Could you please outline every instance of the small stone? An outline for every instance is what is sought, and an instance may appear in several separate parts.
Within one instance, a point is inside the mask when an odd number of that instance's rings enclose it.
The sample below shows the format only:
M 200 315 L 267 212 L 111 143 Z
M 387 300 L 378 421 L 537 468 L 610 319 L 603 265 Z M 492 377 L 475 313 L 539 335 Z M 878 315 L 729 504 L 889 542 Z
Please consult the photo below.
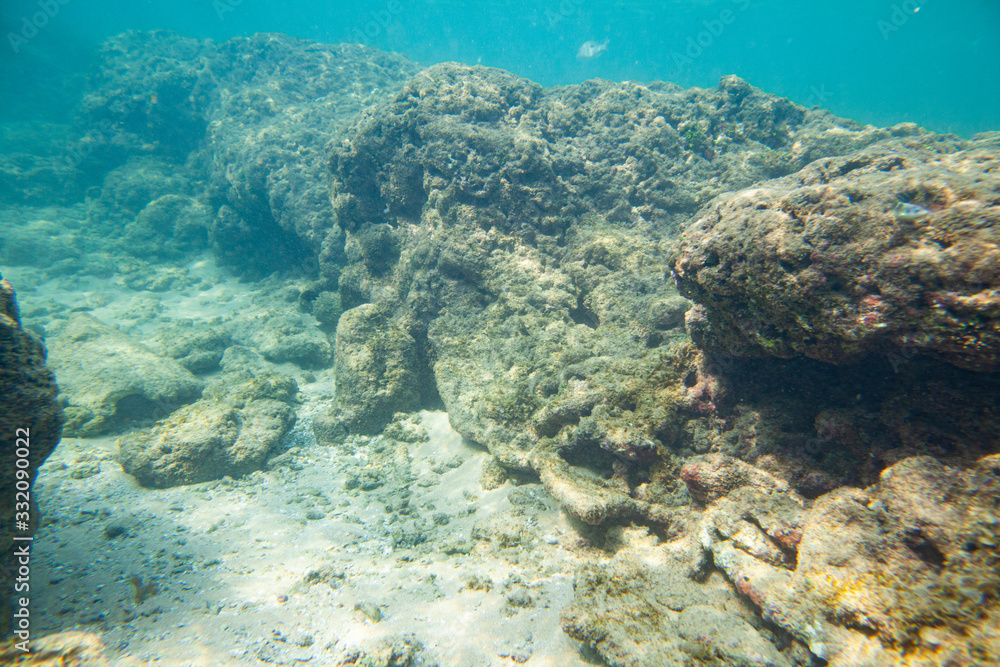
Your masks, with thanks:
M 382 619 L 382 612 L 378 605 L 366 601 L 362 601 L 355 604 L 354 609 L 361 612 L 365 616 L 374 623 L 379 623 Z

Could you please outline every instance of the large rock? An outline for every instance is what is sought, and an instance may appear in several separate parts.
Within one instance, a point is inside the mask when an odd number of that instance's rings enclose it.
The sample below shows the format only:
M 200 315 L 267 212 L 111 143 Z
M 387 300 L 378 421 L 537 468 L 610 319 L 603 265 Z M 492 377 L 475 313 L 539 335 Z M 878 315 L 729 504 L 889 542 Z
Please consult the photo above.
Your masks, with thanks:
M 971 143 L 941 138 L 892 141 L 849 156 L 819 160 L 794 175 L 723 197 L 703 210 L 686 229 L 671 258 L 680 291 L 704 307 L 690 318 L 692 335 L 706 348 L 744 356 L 804 356 L 835 363 L 856 361 L 867 356 L 904 352 L 929 354 L 960 367 L 976 370 L 1000 370 L 1000 138 L 992 136 Z
M 673 230 L 716 194 L 799 169 L 814 154 L 850 150 L 893 135 L 921 134 L 916 127 L 904 126 L 891 131 L 866 128 L 758 91 L 736 77 L 725 77 L 716 90 L 683 90 L 673 85 L 595 82 L 549 90 L 499 70 L 450 64 L 432 67 L 410 79 L 392 101 L 362 116 L 331 157 L 334 228 L 327 233 L 324 257 L 342 257 L 340 264 L 320 263 L 321 274 L 331 282 L 336 278 L 345 310 L 369 302 L 413 339 L 413 358 L 431 368 L 437 389 L 423 397 L 442 400 L 457 431 L 485 445 L 506 466 L 543 472 L 543 482 L 578 516 L 594 524 L 613 517 L 652 517 L 677 465 L 671 453 L 685 436 L 684 423 L 712 413 L 725 397 L 724 383 L 705 369 L 701 355 L 683 339 L 682 319 L 687 303 L 666 278 L 670 267 L 663 257 Z M 350 380 L 342 384 L 341 413 L 377 429 L 396 411 L 412 407 L 371 402 L 375 390 Z M 353 347 L 337 344 L 338 370 L 367 364 L 373 340 Z M 605 471 L 595 481 L 559 462 Z M 648 479 L 644 492 L 633 488 Z
M 75 313 L 66 321 L 51 327 L 50 347 L 51 363 L 66 396 L 67 434 L 80 437 L 97 435 L 124 428 L 132 424 L 161 418 L 179 406 L 197 399 L 202 390 L 202 382 L 176 361 L 156 354 L 127 335 L 85 313 Z
M 33 484 L 37 470 L 60 441 L 64 415 L 57 401 L 58 391 L 53 373 L 46 367 L 46 351 L 41 341 L 22 327 L 13 287 L 0 276 L 0 467 L 0 541 L 8 550 L 14 548 L 13 536 L 32 536 L 36 527 L 37 511 L 33 494 L 23 486 Z M 9 605 L 12 593 L 17 561 L 10 553 L 0 560 L 0 592 L 3 602 L 0 606 L 0 635 L 5 635 L 11 628 L 10 617 L 12 610 Z M 18 531 L 15 522 L 24 519 L 26 528 Z M 18 459 L 26 460 L 26 465 L 18 465 Z
M 143 486 L 159 488 L 202 482 L 227 476 L 236 477 L 261 469 L 268 455 L 295 423 L 295 411 L 291 405 L 298 391 L 293 379 L 265 374 L 230 387 L 231 377 L 216 385 L 217 392 L 181 409 L 149 429 L 120 438 L 118 459 L 125 471 L 135 477 Z

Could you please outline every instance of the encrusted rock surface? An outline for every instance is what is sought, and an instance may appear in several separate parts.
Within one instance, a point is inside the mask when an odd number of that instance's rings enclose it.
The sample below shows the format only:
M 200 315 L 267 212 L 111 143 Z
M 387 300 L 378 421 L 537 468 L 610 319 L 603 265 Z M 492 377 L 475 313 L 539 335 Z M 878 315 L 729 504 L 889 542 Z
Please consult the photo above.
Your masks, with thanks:
M 0 503 L 0 540 L 8 550 L 14 548 L 13 536 L 32 536 L 36 527 L 36 506 L 30 492 L 17 487 L 18 481 L 34 484 L 36 472 L 60 440 L 64 416 L 57 399 L 58 390 L 53 374 L 46 366 L 46 351 L 42 341 L 22 327 L 14 290 L 8 281 L 0 277 L 0 398 L 0 492 L 4 500 Z M 17 559 L 8 552 L 0 561 L 0 621 L 5 633 L 10 626 L 11 602 Z M 15 530 L 15 520 L 25 519 L 28 529 Z M 27 465 L 16 465 L 20 458 L 26 459 Z M 19 456 L 19 450 L 27 450 L 27 457 Z
M 336 368 L 338 383 L 338 400 L 343 407 L 338 416 L 352 432 L 367 434 L 380 432 L 396 412 L 416 408 L 420 402 L 420 376 L 414 340 L 404 327 L 389 320 L 381 309 L 373 304 L 365 304 L 347 311 L 340 317 L 337 329 Z
M 128 435 L 119 440 L 119 461 L 126 472 L 134 476 L 142 485 L 157 488 L 196 483 L 228 476 L 236 477 L 262 468 L 267 456 L 294 424 L 296 416 L 291 404 L 297 390 L 293 379 L 266 375 L 233 385 L 217 383 L 210 395 L 178 410 L 148 430 Z
M 199 398 L 203 385 L 201 381 L 173 359 L 157 355 L 129 336 L 85 313 L 75 313 L 63 322 L 53 326 L 49 340 L 51 364 L 61 383 L 66 397 L 67 435 L 92 436 L 123 428 L 133 421 L 141 422 L 155 416 L 164 416 L 175 408 Z
M 574 603 L 563 613 L 563 627 L 568 634 L 594 648 L 608 664 L 616 667 L 653 665 L 680 666 L 695 664 L 738 665 L 742 667 L 786 667 L 809 664 L 801 659 L 808 656 L 790 636 L 775 632 L 762 621 L 750 603 L 739 596 L 719 572 L 712 572 L 698 582 L 690 576 L 689 547 L 683 544 L 665 548 L 639 528 L 622 531 L 615 539 L 616 556 L 603 563 L 584 566 L 576 574 Z
M 681 293 L 704 306 L 704 315 L 692 315 L 692 336 L 704 347 L 741 356 L 805 356 L 838 364 L 903 350 L 930 355 L 964 368 L 990 371 L 1000 369 L 1000 138 L 991 135 L 972 143 L 937 137 L 917 137 L 890 141 L 844 157 L 822 158 L 794 175 L 720 198 L 702 211 L 684 231 L 671 259 Z
M 687 305 L 667 278 L 670 266 L 663 258 L 671 231 L 715 194 L 795 169 L 814 151 L 838 152 L 897 134 L 921 134 L 911 125 L 888 131 L 863 128 L 761 93 L 735 77 L 725 77 L 717 90 L 682 90 L 673 86 L 599 83 L 548 90 L 498 70 L 449 64 L 432 67 L 412 78 L 391 102 L 364 114 L 332 156 L 334 227 L 327 239 L 343 240 L 344 265 L 333 271 L 321 261 L 321 274 L 337 282 L 344 309 L 369 302 L 412 338 L 406 364 L 433 369 L 433 383 L 420 384 L 423 397 L 439 395 L 459 432 L 486 445 L 505 466 L 537 471 L 578 516 L 596 524 L 609 517 L 658 516 L 654 504 L 676 487 L 664 482 L 676 468 L 668 448 L 683 445 L 685 421 L 712 413 L 725 398 L 725 382 L 706 370 L 701 355 L 682 340 L 681 319 Z M 340 412 L 373 428 L 392 414 L 349 388 L 340 398 Z M 613 480 L 595 480 L 583 495 L 571 492 L 580 476 L 552 459 L 555 453 L 571 463 L 616 472 Z M 337 349 L 340 368 L 368 358 L 367 347 Z M 633 497 L 635 484 L 650 480 L 642 498 Z
M 1000 633 L 996 632 L 1000 609 L 1000 509 L 1000 458 L 991 454 L 969 470 L 950 468 L 929 457 L 911 457 L 883 471 L 879 483 L 864 490 L 844 486 L 809 503 L 762 470 L 749 470 L 747 465 L 724 456 L 694 457 L 685 464 L 682 476 L 696 495 L 707 501 L 696 535 L 703 550 L 695 570 L 708 573 L 720 568 L 745 598 L 758 607 L 764 619 L 783 628 L 832 666 L 991 664 L 1000 659 Z

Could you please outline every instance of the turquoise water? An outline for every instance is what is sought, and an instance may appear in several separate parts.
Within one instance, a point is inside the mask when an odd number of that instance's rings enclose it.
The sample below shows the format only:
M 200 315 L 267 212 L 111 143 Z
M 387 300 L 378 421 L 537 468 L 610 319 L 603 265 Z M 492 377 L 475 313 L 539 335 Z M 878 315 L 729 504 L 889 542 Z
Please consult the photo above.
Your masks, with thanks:
M 837 114 L 881 126 L 909 120 L 933 130 L 967 135 L 1000 127 L 1000 3 L 996 0 L 861 1 L 805 3 L 782 0 L 727 0 L 719 2 L 598 2 L 594 0 L 542 0 L 538 2 L 445 2 L 402 0 L 367 2 L 266 2 L 262 0 L 188 0 L 171 2 L 124 0 L 48 0 L 56 11 L 16 55 L 9 35 L 19 36 L 40 9 L 39 0 L 5 0 L 0 15 L 4 44 L 0 52 L 6 115 L 64 112 L 52 99 L 31 101 L 30 87 L 78 68 L 90 45 L 125 29 L 171 29 L 186 35 L 221 39 L 270 30 L 325 42 L 357 41 L 402 53 L 422 63 L 457 61 L 501 67 L 545 85 L 569 84 L 596 77 L 614 80 L 669 80 L 684 86 L 714 86 L 721 75 L 735 73 L 764 90 L 807 104 L 820 104 Z M 608 39 L 608 50 L 589 60 L 575 57 L 581 43 Z

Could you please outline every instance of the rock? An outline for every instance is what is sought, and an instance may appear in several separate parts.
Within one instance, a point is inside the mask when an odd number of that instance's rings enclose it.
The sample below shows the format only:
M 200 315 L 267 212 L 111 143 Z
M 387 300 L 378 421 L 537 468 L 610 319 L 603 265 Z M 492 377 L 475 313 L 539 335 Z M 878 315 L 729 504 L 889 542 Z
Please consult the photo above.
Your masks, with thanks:
M 33 638 L 30 643 L 31 652 L 27 653 L 16 647 L 13 640 L 0 645 L 0 659 L 3 663 L 20 667 L 60 667 L 64 665 L 72 665 L 76 667 L 109 667 L 110 663 L 103 643 L 98 635 L 92 633 L 79 631 L 69 631 Z
M 682 90 L 669 84 L 595 83 L 549 90 L 499 70 L 448 64 L 432 67 L 413 77 L 394 98 L 351 126 L 330 159 L 334 221 L 323 256 L 342 258 L 333 265 L 320 261 L 325 280 L 337 283 L 346 319 L 358 305 L 403 328 L 413 341 L 401 371 L 411 378 L 430 373 L 453 426 L 463 435 L 485 445 L 502 466 L 541 473 L 548 488 L 586 521 L 654 515 L 656 511 L 628 496 L 634 477 L 651 468 L 664 477 L 678 465 L 670 450 L 689 420 L 714 413 L 725 400 L 725 383 L 684 340 L 678 326 L 688 303 L 665 278 L 671 268 L 663 257 L 673 230 L 717 194 L 800 168 L 796 152 L 849 150 L 892 136 L 892 132 L 866 128 L 766 95 L 736 78 L 726 78 L 717 90 Z M 366 371 L 348 383 L 339 399 L 345 417 L 375 429 L 386 422 L 393 393 Z M 561 475 L 552 454 L 573 465 L 614 473 L 617 496 L 583 480 L 587 475 Z M 338 340 L 337 364 L 353 378 L 352 360 L 373 358 L 364 345 L 352 350 Z M 399 392 L 395 410 L 413 409 L 414 393 Z M 825 131 L 836 129 L 848 138 L 837 145 Z M 374 413 L 372 393 L 379 397 L 379 420 L 362 417 Z M 420 399 L 438 398 L 421 386 Z M 921 134 L 914 127 L 899 134 Z
M 296 265 L 315 266 L 317 260 L 335 275 L 344 249 L 332 247 L 336 236 L 325 173 L 328 156 L 327 142 L 337 136 L 360 111 L 392 94 L 419 67 L 401 56 L 353 44 L 320 44 L 271 33 L 230 40 L 217 49 L 215 69 L 224 71 L 230 83 L 225 95 L 218 100 L 208 129 L 210 181 L 213 200 L 222 206 L 212 228 L 213 243 L 223 260 L 244 272 L 262 274 Z
M 257 379 L 239 386 L 217 397 L 207 397 L 182 408 L 150 429 L 119 439 L 119 461 L 126 472 L 134 476 L 144 486 L 159 488 L 202 482 L 227 476 L 235 477 L 262 469 L 268 454 L 294 425 L 295 413 L 280 389 L 268 391 L 266 380 Z
M 338 323 L 335 361 L 338 384 L 337 398 L 340 417 L 351 433 L 377 433 L 390 421 L 396 412 L 413 410 L 419 407 L 420 390 L 419 359 L 414 339 L 402 326 L 387 319 L 381 309 L 373 304 L 366 304 L 344 312 Z
M 703 305 L 705 322 L 690 330 L 701 347 L 741 356 L 804 356 L 837 364 L 905 350 L 926 354 L 963 368 L 984 371 L 1000 369 L 1000 268 L 1000 207 L 997 139 L 991 136 L 975 142 L 930 138 L 891 141 L 848 156 L 818 160 L 796 174 L 721 198 L 696 215 L 670 257 L 681 293 Z
M 50 361 L 66 396 L 67 435 L 87 437 L 122 429 L 133 423 L 140 423 L 158 419 L 181 405 L 197 398 L 202 390 L 202 383 L 189 371 L 172 359 L 159 356 L 128 336 L 85 313 L 74 313 L 69 319 L 50 328 Z
M 538 539 L 537 531 L 526 515 L 520 512 L 499 512 L 476 521 L 471 533 L 472 539 L 489 542 L 501 549 L 529 546 Z
M 344 657 L 337 662 L 338 667 L 348 667 L 356 665 L 369 665 L 373 667 L 432 667 L 435 663 L 428 658 L 421 642 L 412 635 L 393 635 L 370 640 L 360 646 L 350 648 L 345 653 Z
M 995 501 L 1000 488 L 1000 458 L 992 454 L 967 471 L 948 467 L 929 457 L 912 457 L 884 470 L 879 483 L 865 490 L 844 487 L 818 498 L 811 507 L 776 483 L 740 487 L 708 505 L 697 540 L 712 557 L 700 557 L 700 569 L 710 563 L 722 570 L 742 595 L 759 608 L 764 618 L 782 628 L 808 646 L 811 653 L 834 667 L 903 664 L 902 646 L 907 646 L 905 664 L 938 665 L 945 657 L 959 664 L 991 664 L 1000 658 L 995 629 L 1000 612 L 1000 550 L 997 536 L 1000 520 Z M 926 628 L 935 630 L 935 643 L 925 643 L 919 639 Z
M 133 222 L 126 225 L 123 242 L 134 254 L 148 259 L 152 258 L 175 259 L 208 247 L 208 234 L 212 218 L 212 212 L 205 202 L 190 197 L 174 194 L 166 194 L 151 201 L 143 207 Z
M 154 337 L 151 342 L 168 356 L 175 359 L 188 370 L 197 375 L 208 373 L 218 369 L 224 353 L 231 343 L 229 336 L 213 327 L 205 325 L 179 324 L 177 326 L 167 328 Z
M 787 659 L 770 643 L 765 640 L 752 625 L 738 616 L 710 606 L 700 605 L 693 605 L 684 608 L 677 620 L 677 631 L 679 636 L 698 647 L 702 646 L 706 648 L 709 655 L 715 655 L 727 665 L 738 667 L 790 667 L 792 663 Z
M 563 614 L 563 628 L 570 636 L 591 646 L 611 665 L 688 665 L 708 659 L 717 659 L 728 665 L 764 665 L 785 666 L 793 664 L 759 633 L 761 626 L 752 609 L 742 603 L 737 595 L 718 574 L 711 574 L 701 583 L 691 580 L 684 556 L 689 547 L 661 547 L 640 528 L 619 530 L 614 538 L 617 551 L 614 557 L 604 562 L 585 565 L 577 572 L 574 584 L 574 601 Z
M 311 310 L 312 314 L 318 321 L 321 327 L 325 331 L 334 331 L 343 312 L 342 304 L 339 294 L 335 292 L 325 291 L 316 296 L 312 303 Z
M 332 349 L 325 335 L 317 328 L 302 321 L 301 317 L 289 314 L 270 318 L 252 336 L 253 346 L 268 360 L 275 363 L 292 362 L 306 369 L 320 369 L 328 366 L 332 356 Z
M 31 489 L 38 469 L 55 448 L 61 437 L 64 415 L 57 401 L 58 388 L 53 374 L 46 366 L 46 350 L 40 339 L 22 327 L 14 290 L 9 282 L 0 277 L 0 398 L 0 492 L 6 500 L 0 506 L 0 539 L 12 550 L 19 544 L 13 541 L 14 536 L 32 536 L 37 525 L 37 510 Z M 0 607 L 0 626 L 5 634 L 11 627 L 13 590 L 17 559 L 11 555 L 0 560 L 0 593 L 4 602 Z M 25 528 L 18 530 L 16 522 L 23 521 Z

